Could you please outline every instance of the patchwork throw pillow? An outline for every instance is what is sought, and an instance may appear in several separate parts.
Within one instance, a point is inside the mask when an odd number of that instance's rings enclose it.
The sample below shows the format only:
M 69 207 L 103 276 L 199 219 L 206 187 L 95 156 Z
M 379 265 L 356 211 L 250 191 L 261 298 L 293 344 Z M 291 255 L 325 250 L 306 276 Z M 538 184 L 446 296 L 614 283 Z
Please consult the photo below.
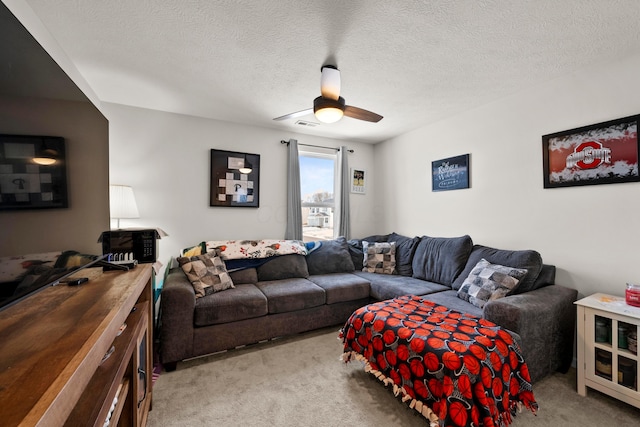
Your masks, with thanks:
M 366 272 L 386 274 L 394 274 L 396 263 L 396 246 L 395 242 L 372 242 L 362 241 L 364 255 L 362 271 Z
M 179 257 L 177 261 L 194 288 L 196 298 L 200 298 L 210 294 L 235 287 L 226 269 L 224 261 L 218 256 L 218 252 L 216 251 L 204 254 L 191 257 Z
M 348 241 L 348 249 L 354 266 L 358 269 L 363 265 L 364 254 L 363 253 L 363 248 L 362 241 L 373 242 L 387 242 L 390 235 L 374 235 L 370 236 L 360 239 L 352 239 Z
M 473 304 L 479 308 L 483 308 L 486 302 L 504 297 L 516 288 L 520 281 L 527 273 L 527 269 L 514 268 L 490 263 L 486 259 L 481 259 L 471 271 L 469 275 L 465 280 L 457 293 L 458 297 Z

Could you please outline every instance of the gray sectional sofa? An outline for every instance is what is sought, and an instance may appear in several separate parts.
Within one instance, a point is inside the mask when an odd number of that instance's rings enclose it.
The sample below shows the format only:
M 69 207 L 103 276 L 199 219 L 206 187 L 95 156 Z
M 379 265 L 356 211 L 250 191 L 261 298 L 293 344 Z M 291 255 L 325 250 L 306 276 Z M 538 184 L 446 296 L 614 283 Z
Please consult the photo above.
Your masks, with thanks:
M 451 238 L 417 237 L 411 238 L 392 233 L 347 241 L 343 238 L 322 242 L 321 246 L 307 255 L 286 255 L 274 257 L 262 265 L 229 273 L 235 287 L 196 299 L 194 288 L 180 268 L 171 269 L 165 280 L 161 296 L 160 325 L 160 356 L 166 370 L 174 370 L 178 361 L 273 338 L 344 323 L 354 310 L 369 303 L 408 294 L 418 295 L 453 309 L 483 317 L 515 333 L 519 337 L 533 382 L 557 370 L 566 371 L 572 362 L 577 291 L 555 284 L 555 266 L 543 264 L 540 254 L 532 250 L 517 251 L 497 249 L 474 244 L 469 236 Z M 472 303 L 462 298 L 460 290 L 483 258 L 492 264 L 513 268 L 519 275 L 517 287 L 502 298 Z M 394 274 L 381 274 L 382 266 L 369 264 L 362 272 L 364 256 L 377 246 L 390 247 L 392 241 L 395 252 L 392 256 L 381 254 L 379 259 L 393 264 Z

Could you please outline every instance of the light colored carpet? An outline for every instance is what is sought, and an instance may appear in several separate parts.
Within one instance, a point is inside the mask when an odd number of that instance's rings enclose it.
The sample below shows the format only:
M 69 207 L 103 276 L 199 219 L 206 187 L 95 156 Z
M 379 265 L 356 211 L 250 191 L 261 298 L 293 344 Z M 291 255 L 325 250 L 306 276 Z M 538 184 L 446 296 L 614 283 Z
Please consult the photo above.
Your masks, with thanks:
M 149 427 L 188 426 L 389 426 L 426 427 L 429 422 L 395 397 L 392 392 L 370 374 L 365 373 L 360 362 L 343 363 L 339 359 L 342 349 L 337 326 L 304 334 L 263 343 L 180 363 L 176 371 L 161 374 L 153 389 L 153 408 L 149 417 Z M 525 409 L 515 417 L 512 427 L 603 426 L 640 426 L 640 410 L 589 389 L 586 399 L 575 392 L 575 369 L 565 375 L 557 373 L 534 384 L 534 393 L 540 407 L 537 417 Z

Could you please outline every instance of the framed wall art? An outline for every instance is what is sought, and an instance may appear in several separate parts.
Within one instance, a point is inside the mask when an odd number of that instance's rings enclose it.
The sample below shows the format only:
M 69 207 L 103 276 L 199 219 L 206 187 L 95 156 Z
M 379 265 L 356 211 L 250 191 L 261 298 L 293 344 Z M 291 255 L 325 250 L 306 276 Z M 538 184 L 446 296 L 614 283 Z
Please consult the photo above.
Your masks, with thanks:
M 636 115 L 542 136 L 543 158 L 544 188 L 551 188 L 583 185 L 606 184 L 640 181 L 638 166 L 640 146 L 638 140 L 638 123 L 640 115 Z
M 469 188 L 470 164 L 469 165 L 470 154 L 465 154 L 457 156 L 439 160 L 432 162 L 432 191 L 435 192 Z
M 366 194 L 366 172 L 364 169 L 356 168 L 351 168 L 351 177 L 352 181 L 351 186 L 351 193 L 362 194 Z
M 210 206 L 239 207 L 259 207 L 260 155 L 239 152 L 211 149 L 210 197 Z
M 19 210 L 53 208 L 68 208 L 65 154 L 65 142 L 63 137 L 12 135 L 0 135 L 0 210 Z

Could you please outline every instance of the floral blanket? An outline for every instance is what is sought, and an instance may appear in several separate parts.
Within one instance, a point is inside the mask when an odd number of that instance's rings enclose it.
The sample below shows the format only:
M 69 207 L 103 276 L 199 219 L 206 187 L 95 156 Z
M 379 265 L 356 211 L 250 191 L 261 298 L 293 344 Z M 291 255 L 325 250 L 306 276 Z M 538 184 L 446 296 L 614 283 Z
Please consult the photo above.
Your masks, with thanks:
M 274 256 L 292 254 L 307 255 L 307 250 L 304 242 L 296 240 L 279 240 L 265 239 L 263 240 L 238 240 L 216 241 L 209 241 L 205 242 L 207 253 L 217 248 L 220 252 L 220 257 L 224 260 L 249 259 L 266 258 Z
M 354 358 L 365 362 L 365 369 L 387 385 L 393 385 L 394 394 L 402 396 L 402 401 L 410 401 L 409 406 L 430 420 L 432 426 L 508 426 L 517 410 L 523 406 L 536 413 L 538 406 L 534 399 L 529 373 L 519 346 L 510 333 L 491 322 L 471 315 L 457 312 L 416 296 L 403 296 L 398 298 L 371 304 L 356 310 L 346 323 L 341 332 L 344 348 L 343 361 L 348 362 Z

